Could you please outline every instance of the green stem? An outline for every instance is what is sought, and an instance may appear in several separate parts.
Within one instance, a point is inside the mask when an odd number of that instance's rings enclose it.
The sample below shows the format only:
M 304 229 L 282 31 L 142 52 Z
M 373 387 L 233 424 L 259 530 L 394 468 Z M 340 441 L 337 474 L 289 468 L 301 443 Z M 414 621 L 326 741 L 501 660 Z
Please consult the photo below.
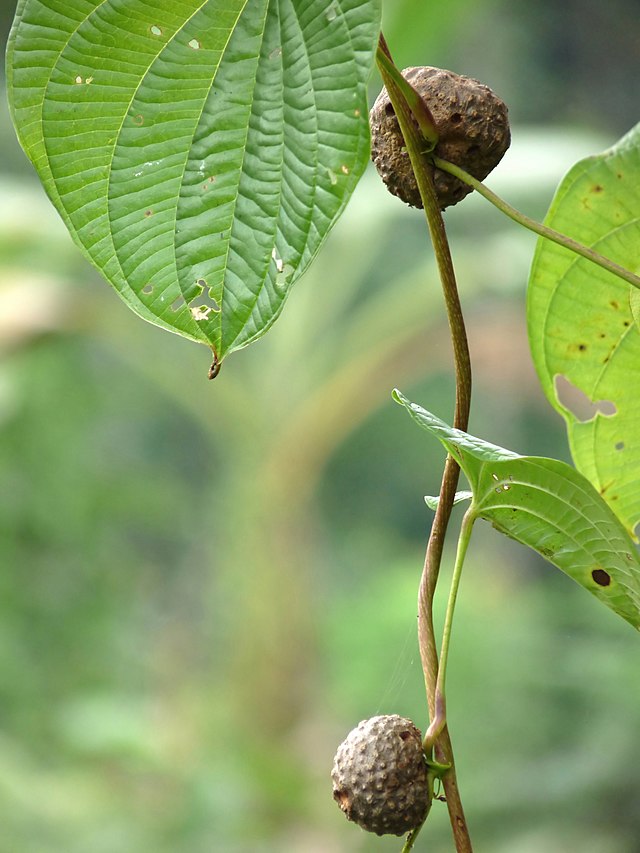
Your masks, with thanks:
M 471 393 L 471 367 L 465 328 L 448 241 L 433 182 L 433 166 L 423 154 L 424 141 L 404 96 L 386 69 L 386 63 L 379 61 L 378 65 L 398 120 L 422 200 L 440 275 L 453 344 L 456 379 L 456 398 L 454 425 L 461 430 L 467 430 Z M 429 708 L 430 718 L 436 714 L 436 688 L 438 672 L 438 659 L 433 618 L 433 599 L 440 567 L 445 535 L 452 508 L 459 475 L 459 467 L 452 457 L 448 456 L 445 464 L 438 505 L 429 539 L 418 597 L 418 638 Z M 443 782 L 452 830 L 457 853 L 471 853 L 472 847 L 457 784 L 451 741 L 445 724 L 435 744 L 438 761 L 451 767 L 444 777 Z M 387 59 L 392 59 L 382 36 L 379 44 Z M 419 826 L 411 835 L 408 842 L 412 844 L 420 830 Z
M 425 735 L 423 743 L 425 753 L 429 754 L 436 740 L 446 724 L 446 702 L 445 687 L 450 641 L 454 613 L 462 570 L 470 539 L 473 525 L 476 517 L 473 503 L 465 514 L 461 526 L 447 607 L 445 616 L 436 689 L 436 713 Z
M 410 109 L 412 115 L 418 123 L 422 135 L 428 146 L 423 146 L 423 153 L 430 152 L 435 148 L 439 137 L 435 121 L 432 114 L 427 105 L 420 95 L 402 75 L 393 63 L 386 41 L 381 32 L 378 46 L 376 59 L 379 66 L 394 83 L 403 96 Z
M 402 849 L 401 853 L 410 853 L 414 846 L 415 842 L 424 823 L 424 820 L 420 825 L 410 832 L 408 836 Z
M 636 288 L 640 288 L 640 277 L 590 248 L 567 236 L 525 215 L 509 204 L 482 183 L 460 167 L 438 157 L 432 157 L 433 162 L 436 167 L 456 177 L 474 189 L 512 220 L 522 225 L 529 230 L 558 244 L 590 261 L 627 282 Z

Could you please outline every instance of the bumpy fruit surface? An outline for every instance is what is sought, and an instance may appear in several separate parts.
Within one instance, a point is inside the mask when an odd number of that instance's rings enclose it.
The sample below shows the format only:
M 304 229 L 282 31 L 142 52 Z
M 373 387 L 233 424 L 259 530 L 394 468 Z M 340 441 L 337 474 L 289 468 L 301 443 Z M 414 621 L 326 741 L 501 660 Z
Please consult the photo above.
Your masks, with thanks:
M 479 180 L 483 180 L 502 158 L 510 143 L 510 135 L 507 106 L 489 88 L 476 80 L 442 69 L 430 67 L 410 67 L 401 72 L 424 100 L 435 121 L 440 138 L 434 151 L 435 155 L 459 166 Z M 397 118 L 385 87 L 376 100 L 370 114 L 372 141 L 372 159 L 389 191 L 413 207 L 423 206 Z M 447 173 L 435 169 L 434 182 L 441 209 L 455 204 L 472 191 L 470 187 Z
M 422 735 L 411 720 L 395 715 L 377 716 L 361 722 L 350 733 L 337 750 L 332 771 L 333 796 L 348 819 L 355 822 L 365 830 L 379 834 L 405 835 L 424 820 L 430 806 L 427 767 L 422 747 Z

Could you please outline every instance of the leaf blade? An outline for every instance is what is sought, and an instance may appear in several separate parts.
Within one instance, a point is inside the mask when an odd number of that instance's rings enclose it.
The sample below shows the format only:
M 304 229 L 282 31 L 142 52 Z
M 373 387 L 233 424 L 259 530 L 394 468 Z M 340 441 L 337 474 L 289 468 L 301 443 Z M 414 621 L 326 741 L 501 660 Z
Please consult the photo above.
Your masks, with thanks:
M 394 397 L 426 431 L 437 437 L 448 450 L 453 451 L 472 488 L 474 513 L 492 523 L 499 531 L 536 551 L 640 631 L 640 559 L 631 539 L 621 522 L 585 477 L 573 468 L 558 460 L 517 455 L 509 451 L 499 452 L 495 446 L 451 428 L 395 391 Z
M 380 0 L 364 4 L 353 0 L 191 0 L 159 0 L 153 5 L 133 0 L 124 9 L 114 0 L 20 0 L 8 52 L 10 102 L 19 137 L 74 239 L 125 300 L 143 318 L 215 349 L 219 360 L 263 334 L 278 316 L 292 286 L 314 257 L 349 198 L 368 160 L 367 84 L 379 32 Z
M 594 484 L 632 535 L 640 519 L 640 485 L 635 474 L 640 465 L 640 402 L 628 393 L 630 379 L 640 363 L 640 330 L 633 316 L 637 296 L 629 284 L 541 238 L 537 246 L 530 275 L 527 307 L 530 347 L 545 395 L 566 421 L 572 455 L 577 468 Z M 577 163 L 561 183 L 544 223 L 590 246 L 636 273 L 640 271 L 640 254 L 637 249 L 640 232 L 640 124 L 608 151 Z M 556 379 L 562 376 L 600 409 L 585 421 L 561 392 Z

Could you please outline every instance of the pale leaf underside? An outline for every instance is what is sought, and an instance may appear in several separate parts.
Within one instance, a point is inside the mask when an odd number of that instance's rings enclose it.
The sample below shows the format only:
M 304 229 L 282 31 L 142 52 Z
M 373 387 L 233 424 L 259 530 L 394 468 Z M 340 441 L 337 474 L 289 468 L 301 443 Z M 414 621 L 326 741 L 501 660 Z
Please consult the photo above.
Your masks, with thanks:
M 278 315 L 293 283 L 309 264 L 346 203 L 366 164 L 368 153 L 366 87 L 379 28 L 380 2 L 308 0 L 126 0 L 20 0 L 9 44 L 7 67 L 11 107 L 20 140 L 77 243 L 136 313 L 147 320 L 212 347 L 220 359 L 263 334 Z

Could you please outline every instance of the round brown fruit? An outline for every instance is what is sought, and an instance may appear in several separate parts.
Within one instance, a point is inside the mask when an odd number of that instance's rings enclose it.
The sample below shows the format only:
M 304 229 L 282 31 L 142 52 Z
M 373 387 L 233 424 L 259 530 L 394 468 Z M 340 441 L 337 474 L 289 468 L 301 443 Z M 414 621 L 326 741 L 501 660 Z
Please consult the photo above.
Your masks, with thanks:
M 488 87 L 476 80 L 443 69 L 428 67 L 408 67 L 402 73 L 424 100 L 435 121 L 439 137 L 433 154 L 458 166 L 479 180 L 483 180 L 502 158 L 510 143 L 510 135 L 507 106 Z M 386 89 L 382 89 L 370 113 L 372 144 L 372 159 L 388 190 L 411 206 L 422 208 L 422 202 L 397 118 Z M 448 173 L 434 169 L 435 189 L 441 209 L 455 204 L 472 191 L 470 187 Z
M 352 730 L 337 750 L 332 771 L 333 797 L 347 818 L 366 830 L 378 834 L 404 835 L 421 824 L 427 815 L 430 805 L 428 770 L 422 747 L 422 735 L 411 720 L 395 715 L 383 715 L 364 720 Z

